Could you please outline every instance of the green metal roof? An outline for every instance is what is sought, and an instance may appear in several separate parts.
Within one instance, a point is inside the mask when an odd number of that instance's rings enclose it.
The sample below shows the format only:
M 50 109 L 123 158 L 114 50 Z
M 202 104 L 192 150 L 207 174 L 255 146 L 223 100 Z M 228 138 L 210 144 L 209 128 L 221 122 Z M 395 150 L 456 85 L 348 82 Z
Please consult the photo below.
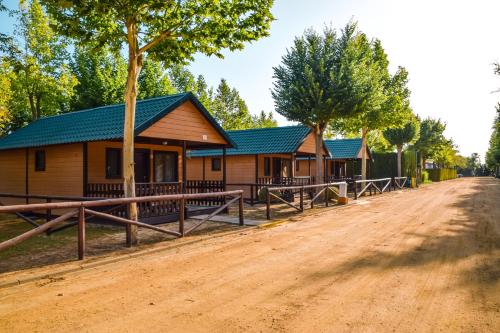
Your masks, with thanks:
M 357 159 L 359 153 L 361 149 L 362 142 L 361 138 L 355 138 L 351 139 L 343 139 L 329 140 L 325 140 L 325 143 L 332 156 L 332 159 Z
M 124 104 L 117 104 L 63 114 L 40 119 L 14 132 L 0 140 L 0 150 L 72 143 L 119 139 L 123 139 Z M 234 143 L 204 107 L 192 93 L 181 93 L 137 101 L 135 123 L 135 135 L 139 134 L 179 106 L 188 100 L 194 103 L 206 118 L 233 147 Z
M 233 148 L 227 149 L 226 153 L 228 156 L 233 155 L 275 154 L 282 153 L 295 153 L 311 131 L 308 127 L 302 126 L 287 126 L 281 127 L 240 130 L 227 131 L 228 136 L 235 142 L 237 148 Z M 190 157 L 218 156 L 222 155 L 222 149 L 212 149 L 210 150 L 191 150 Z

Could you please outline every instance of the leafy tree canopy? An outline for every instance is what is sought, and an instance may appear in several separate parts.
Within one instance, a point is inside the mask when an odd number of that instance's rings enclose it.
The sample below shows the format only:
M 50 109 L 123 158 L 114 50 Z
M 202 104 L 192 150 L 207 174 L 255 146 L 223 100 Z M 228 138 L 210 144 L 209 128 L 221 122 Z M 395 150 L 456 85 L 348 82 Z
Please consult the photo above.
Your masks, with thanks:
M 18 21 L 13 35 L 2 43 L 2 60 L 3 66 L 9 66 L 12 73 L 10 80 L 12 96 L 8 108 L 13 117 L 17 118 L 19 123 L 35 120 L 42 116 L 70 110 L 69 103 L 73 93 L 73 89 L 77 81 L 70 71 L 67 62 L 66 41 L 55 33 L 50 26 L 50 21 L 38 0 L 20 1 L 19 10 L 15 11 Z
M 412 119 L 414 120 L 409 121 L 401 127 L 389 128 L 384 131 L 383 134 L 386 140 L 393 146 L 402 147 L 406 144 L 410 144 L 414 142 L 418 139 L 420 130 L 420 125 L 417 119 Z

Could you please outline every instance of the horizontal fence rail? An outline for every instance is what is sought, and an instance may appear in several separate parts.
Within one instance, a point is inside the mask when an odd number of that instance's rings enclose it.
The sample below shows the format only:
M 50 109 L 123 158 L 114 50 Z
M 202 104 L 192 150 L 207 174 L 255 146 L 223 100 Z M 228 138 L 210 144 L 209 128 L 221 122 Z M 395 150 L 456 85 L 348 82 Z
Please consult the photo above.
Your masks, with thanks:
M 280 203 L 282 203 L 300 212 L 304 212 L 304 195 L 308 190 L 310 191 L 309 195 L 311 199 L 310 204 L 311 208 L 313 208 L 316 201 L 323 195 L 325 202 L 325 206 L 329 206 L 329 197 L 330 193 L 338 197 L 340 191 L 332 189 L 336 186 L 340 186 L 342 185 L 347 186 L 347 182 L 337 182 L 335 183 L 330 183 L 310 185 L 292 186 L 275 186 L 266 188 L 266 217 L 269 221 L 271 218 L 271 199 L 276 200 Z M 292 203 L 297 192 L 299 195 L 299 205 L 295 205 Z M 285 198 L 279 196 L 275 192 L 281 192 Z M 287 197 L 290 200 L 286 200 Z
M 0 251 L 16 245 L 32 237 L 43 233 L 78 215 L 78 221 L 71 225 L 78 225 L 78 258 L 83 260 L 85 253 L 85 224 L 90 218 L 95 217 L 115 222 L 126 226 L 128 234 L 131 226 L 135 226 L 149 229 L 177 237 L 182 237 L 192 232 L 237 201 L 239 201 L 239 225 L 244 226 L 243 205 L 243 190 L 221 192 L 165 195 L 149 196 L 129 198 L 116 198 L 95 200 L 39 203 L 4 206 L 0 206 L 0 213 L 14 213 L 62 209 L 69 211 L 18 236 L 0 243 Z M 141 204 L 145 203 L 160 202 L 166 201 L 177 201 L 180 207 L 179 222 L 179 231 L 168 230 L 155 226 L 111 214 L 110 212 L 105 212 L 97 211 L 96 208 L 129 205 L 133 203 Z M 216 198 L 222 196 L 230 200 L 213 212 L 203 220 L 186 230 L 184 225 L 186 206 L 187 201 L 208 198 Z M 131 245 L 129 236 L 127 233 L 127 245 Z

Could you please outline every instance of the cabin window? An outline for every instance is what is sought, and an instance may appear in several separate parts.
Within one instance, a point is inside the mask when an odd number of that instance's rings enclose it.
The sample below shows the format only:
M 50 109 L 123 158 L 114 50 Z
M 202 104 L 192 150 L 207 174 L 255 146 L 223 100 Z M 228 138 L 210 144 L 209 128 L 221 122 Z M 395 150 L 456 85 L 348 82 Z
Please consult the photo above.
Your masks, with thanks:
M 122 169 L 121 164 L 121 149 L 115 148 L 106 148 L 106 178 L 110 179 L 117 178 L 121 178 Z
M 300 160 L 296 160 L 295 163 L 295 170 L 297 171 L 301 171 L 299 170 L 300 168 Z
M 271 159 L 268 157 L 264 157 L 264 176 L 270 176 L 271 174 Z
M 178 182 L 178 153 L 174 152 L 154 151 L 154 172 L 155 182 Z
M 39 150 L 35 151 L 35 171 L 45 171 L 46 165 L 46 160 L 45 151 L 43 150 Z
M 212 158 L 211 163 L 211 170 L 214 171 L 221 171 L 221 159 L 219 158 Z

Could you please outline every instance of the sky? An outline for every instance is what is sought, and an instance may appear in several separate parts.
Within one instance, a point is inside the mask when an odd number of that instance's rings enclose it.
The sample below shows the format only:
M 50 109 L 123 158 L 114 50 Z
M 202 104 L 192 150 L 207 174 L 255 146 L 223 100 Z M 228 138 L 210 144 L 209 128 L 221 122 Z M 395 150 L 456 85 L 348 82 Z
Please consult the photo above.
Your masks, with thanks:
M 488 145 L 496 104 L 500 99 L 500 94 L 491 93 L 500 88 L 500 78 L 493 75 L 493 63 L 500 60 L 500 18 L 500 0 L 478 0 L 474 1 L 456 0 L 376 0 L 276 0 L 272 10 L 276 19 L 273 23 L 268 37 L 246 45 L 245 50 L 234 52 L 224 52 L 224 59 L 198 55 L 189 67 L 196 75 L 203 74 L 210 85 L 217 86 L 221 78 L 225 78 L 231 86 L 236 87 L 252 113 L 274 110 L 274 103 L 271 95 L 273 67 L 278 66 L 287 49 L 293 45 L 293 40 L 308 28 L 320 30 L 327 24 L 339 29 L 352 19 L 358 21 L 359 28 L 370 37 L 380 39 L 390 60 L 390 68 L 393 72 L 399 66 L 403 66 L 409 71 L 412 107 L 419 116 L 439 118 L 447 123 L 446 137 L 451 137 L 458 146 L 461 154 L 468 155 L 477 151 L 483 158 Z M 13 22 L 2 15 L 0 19 L 0 31 L 7 32 L 11 30 Z M 288 123 L 282 116 L 275 114 L 281 126 Z M 18 1 L 3 1 L 8 7 L 13 8 Z

